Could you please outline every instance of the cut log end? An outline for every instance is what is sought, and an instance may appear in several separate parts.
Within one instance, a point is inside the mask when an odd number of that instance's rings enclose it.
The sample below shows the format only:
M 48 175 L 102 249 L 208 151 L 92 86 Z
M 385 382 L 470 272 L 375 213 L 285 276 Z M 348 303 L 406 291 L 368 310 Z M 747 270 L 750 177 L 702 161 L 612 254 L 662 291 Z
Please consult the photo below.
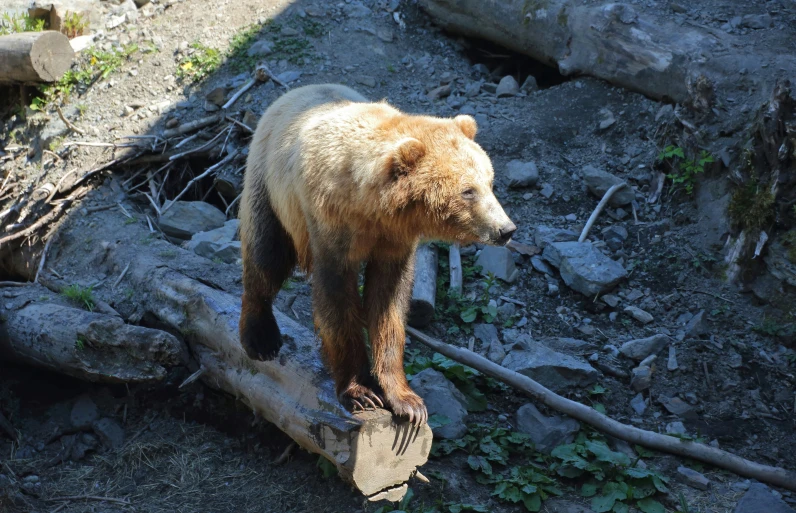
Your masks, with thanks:
M 29 32 L 4 36 L 0 36 L 0 82 L 36 83 L 57 81 L 71 66 L 74 56 L 74 52 L 67 37 L 59 32 L 53 31 Z
M 437 248 L 426 243 L 417 247 L 414 280 L 412 296 L 408 318 L 408 325 L 415 327 L 424 327 L 433 319 L 435 308 L 436 284 L 437 275 L 438 255 Z

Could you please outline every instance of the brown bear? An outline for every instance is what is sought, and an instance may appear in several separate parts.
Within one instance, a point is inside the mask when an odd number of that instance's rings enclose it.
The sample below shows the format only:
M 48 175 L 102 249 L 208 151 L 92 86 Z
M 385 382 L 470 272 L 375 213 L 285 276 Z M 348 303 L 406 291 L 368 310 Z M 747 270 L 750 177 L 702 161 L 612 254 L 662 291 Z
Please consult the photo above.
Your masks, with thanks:
M 268 360 L 275 358 L 283 342 L 272 311 L 273 299 L 296 264 L 311 274 L 314 321 L 341 403 L 350 410 L 387 405 L 397 416 L 407 416 L 413 424 L 427 421 L 426 405 L 409 387 L 403 368 L 406 317 L 412 289 L 415 250 L 421 238 L 463 243 L 507 244 L 516 228 L 493 194 L 493 170 L 489 157 L 474 140 L 477 128 L 474 118 L 462 114 L 451 119 L 405 114 L 384 102 L 372 103 L 352 89 L 339 85 L 312 85 L 294 89 L 280 97 L 265 112 L 252 139 L 240 207 L 240 232 L 243 262 L 243 291 L 240 325 L 241 344 L 251 359 Z M 358 275 L 362 262 L 365 266 L 364 302 L 358 291 Z M 365 342 L 366 327 L 372 351 L 371 366 Z

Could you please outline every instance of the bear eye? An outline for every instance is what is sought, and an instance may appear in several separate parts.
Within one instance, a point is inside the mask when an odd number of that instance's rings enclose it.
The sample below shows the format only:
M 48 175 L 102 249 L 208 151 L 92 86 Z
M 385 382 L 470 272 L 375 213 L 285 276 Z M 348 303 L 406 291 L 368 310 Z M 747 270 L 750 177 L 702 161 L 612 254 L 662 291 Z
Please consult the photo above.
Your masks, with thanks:
M 467 200 L 471 200 L 475 198 L 476 194 L 475 190 L 471 188 L 469 188 L 462 192 L 462 197 Z

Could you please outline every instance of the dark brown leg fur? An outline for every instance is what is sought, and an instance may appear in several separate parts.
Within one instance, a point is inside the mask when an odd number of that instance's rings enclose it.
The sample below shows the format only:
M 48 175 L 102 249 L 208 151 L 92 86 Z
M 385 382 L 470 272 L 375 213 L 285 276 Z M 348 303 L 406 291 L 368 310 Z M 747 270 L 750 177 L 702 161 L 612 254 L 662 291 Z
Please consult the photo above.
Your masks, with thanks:
M 369 363 L 364 338 L 364 322 L 362 316 L 362 304 L 357 289 L 357 268 L 352 265 L 347 267 L 342 256 L 335 258 L 338 253 L 328 248 L 321 249 L 316 246 L 313 250 L 313 255 L 319 255 L 314 259 L 313 282 L 313 307 L 316 327 L 320 330 L 324 357 L 335 381 L 338 398 L 343 405 L 350 410 L 372 408 L 383 405 L 383 401 L 376 390 L 372 387 L 369 375 Z
M 405 341 L 405 332 L 404 325 L 410 302 L 414 269 L 414 251 L 401 259 L 392 261 L 374 260 L 368 263 L 365 276 L 364 304 L 366 305 L 368 328 L 373 356 L 373 373 L 390 408 L 397 416 L 407 416 L 413 423 L 420 424 L 427 422 L 428 415 L 423 400 L 409 388 L 403 365 Z
M 290 275 L 296 263 L 296 253 L 291 239 L 271 208 L 266 195 L 252 199 L 252 208 L 248 211 L 256 213 L 256 218 L 247 221 L 253 224 L 253 229 L 241 231 L 243 270 L 243 287 L 242 308 L 239 326 L 241 344 L 249 357 L 256 360 L 271 360 L 276 357 L 282 345 L 281 335 L 272 310 L 273 300 L 284 282 Z

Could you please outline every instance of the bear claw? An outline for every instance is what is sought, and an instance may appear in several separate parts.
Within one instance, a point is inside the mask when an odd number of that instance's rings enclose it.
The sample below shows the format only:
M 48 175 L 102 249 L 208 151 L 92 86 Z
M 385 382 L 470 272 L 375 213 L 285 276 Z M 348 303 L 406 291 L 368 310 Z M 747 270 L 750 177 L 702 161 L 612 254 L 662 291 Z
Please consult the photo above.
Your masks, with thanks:
M 340 402 L 351 411 L 366 411 L 384 407 L 384 403 L 378 393 L 364 385 L 353 383 L 343 392 L 339 396 Z

